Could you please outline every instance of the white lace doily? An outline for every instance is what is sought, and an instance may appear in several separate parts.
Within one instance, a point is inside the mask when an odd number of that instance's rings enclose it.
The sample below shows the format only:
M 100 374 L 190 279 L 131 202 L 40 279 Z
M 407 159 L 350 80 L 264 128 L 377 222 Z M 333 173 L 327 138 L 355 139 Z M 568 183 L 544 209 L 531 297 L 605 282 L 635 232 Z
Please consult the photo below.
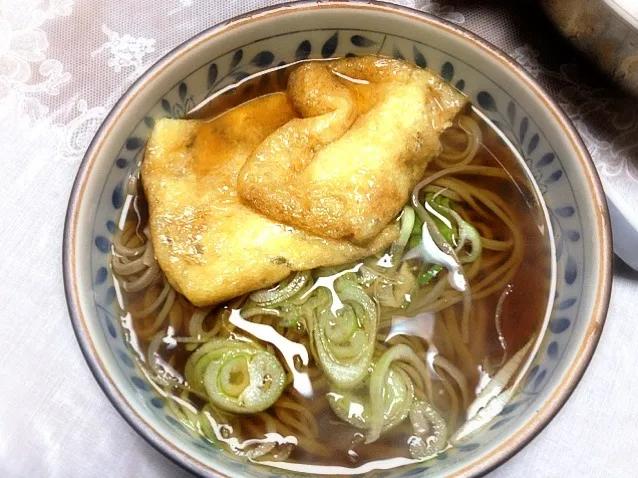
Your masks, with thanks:
M 282 2 L 262 0 L 170 0 L 158 1 L 39 0 L 0 0 L 0 179 L 0 373 L 0 477 L 83 477 L 106 476 L 167 477 L 188 476 L 145 443 L 121 418 L 96 385 L 80 353 L 68 319 L 61 278 L 61 243 L 65 207 L 77 167 L 95 131 L 113 104 L 144 70 L 175 46 L 209 26 L 242 12 Z M 417 8 L 469 28 L 509 53 L 557 99 L 575 123 L 588 146 L 607 186 L 617 189 L 633 209 L 638 211 L 638 103 L 619 94 L 605 81 L 591 74 L 590 67 L 554 32 L 534 2 L 440 0 L 396 0 L 400 4 Z M 637 395 L 638 331 L 634 314 L 638 307 L 638 276 L 620 267 L 616 272 L 611 310 L 601 344 L 584 380 L 561 413 L 533 443 L 492 475 L 504 477 L 634 476 L 638 463 L 638 415 L 633 404 Z

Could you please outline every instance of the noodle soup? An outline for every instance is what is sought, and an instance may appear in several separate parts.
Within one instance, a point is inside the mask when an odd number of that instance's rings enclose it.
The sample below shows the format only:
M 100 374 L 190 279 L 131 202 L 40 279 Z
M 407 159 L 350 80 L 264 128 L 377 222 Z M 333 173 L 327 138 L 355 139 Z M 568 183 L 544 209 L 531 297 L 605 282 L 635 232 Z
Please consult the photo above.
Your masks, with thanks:
M 550 291 L 550 244 L 544 214 L 515 153 L 494 127 L 467 105 L 441 136 L 442 151 L 428 164 L 394 223 L 399 233 L 389 246 L 364 257 L 340 264 L 296 271 L 278 283 L 211 306 L 196 307 L 170 283 L 156 257 L 149 227 L 148 203 L 136 171 L 128 183 L 129 201 L 113 248 L 112 271 L 123 298 L 122 323 L 143 372 L 163 392 L 166 405 L 175 418 L 214 445 L 244 458 L 279 468 L 316 473 L 352 473 L 430 459 L 471 437 L 492 417 L 486 411 L 491 400 L 501 400 L 503 406 L 526 371 L 534 345 L 540 340 Z M 206 120 L 265 95 L 284 91 L 295 65 L 258 74 L 219 94 L 192 115 Z M 368 100 L 361 95 L 359 108 Z

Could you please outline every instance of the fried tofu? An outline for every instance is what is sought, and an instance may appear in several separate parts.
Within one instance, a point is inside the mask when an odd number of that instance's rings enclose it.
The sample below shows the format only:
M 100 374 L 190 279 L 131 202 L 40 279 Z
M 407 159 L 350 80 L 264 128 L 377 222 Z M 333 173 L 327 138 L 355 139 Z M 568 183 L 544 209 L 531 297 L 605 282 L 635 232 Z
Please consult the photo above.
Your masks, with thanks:
M 325 62 L 305 63 L 290 75 L 287 92 L 300 118 L 291 119 L 267 137 L 248 158 L 242 168 L 238 182 L 238 190 L 243 200 L 255 210 L 273 219 L 326 238 L 351 240 L 356 243 L 365 243 L 377 235 L 394 219 L 404 206 L 412 189 L 423 176 L 428 162 L 441 152 L 440 136 L 468 101 L 464 96 L 433 73 L 400 60 L 368 56 Z
M 274 220 L 243 203 L 237 191 L 237 177 L 247 158 L 259 144 L 276 130 L 298 116 L 285 93 L 275 93 L 248 102 L 210 121 L 164 119 L 157 121 L 150 137 L 142 166 L 141 176 L 149 207 L 149 225 L 156 257 L 169 282 L 196 306 L 213 305 L 248 292 L 273 285 L 294 271 L 346 263 L 385 249 L 398 236 L 397 224 L 391 223 L 367 243 L 356 245 L 346 240 L 321 237 L 308 231 L 297 228 L 287 221 Z

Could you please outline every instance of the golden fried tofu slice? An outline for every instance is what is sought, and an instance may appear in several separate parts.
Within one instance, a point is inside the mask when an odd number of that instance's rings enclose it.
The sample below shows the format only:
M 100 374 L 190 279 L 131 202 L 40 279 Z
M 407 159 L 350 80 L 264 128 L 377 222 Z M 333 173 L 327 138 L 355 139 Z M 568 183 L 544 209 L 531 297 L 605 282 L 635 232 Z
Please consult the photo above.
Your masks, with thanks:
M 241 170 L 238 185 L 240 195 L 252 208 L 274 219 L 327 238 L 351 240 L 358 243 L 369 241 L 393 220 L 405 204 L 412 189 L 423 176 L 427 163 L 441 152 L 440 136 L 467 102 L 464 96 L 433 73 L 400 60 L 370 56 L 304 64 L 290 75 L 287 92 L 301 118 L 292 119 L 269 136 L 250 156 Z
M 388 246 L 397 237 L 397 228 L 394 223 L 363 247 L 344 240 L 327 239 L 268 218 L 243 204 L 238 196 L 236 184 L 238 173 L 250 153 L 270 134 L 296 115 L 284 92 L 258 98 L 234 109 L 211 121 L 162 119 L 157 122 L 150 137 L 142 166 L 142 180 L 149 206 L 149 220 L 151 236 L 157 259 L 171 284 L 197 306 L 212 305 L 245 293 L 274 284 L 293 271 L 346 263 L 371 254 Z

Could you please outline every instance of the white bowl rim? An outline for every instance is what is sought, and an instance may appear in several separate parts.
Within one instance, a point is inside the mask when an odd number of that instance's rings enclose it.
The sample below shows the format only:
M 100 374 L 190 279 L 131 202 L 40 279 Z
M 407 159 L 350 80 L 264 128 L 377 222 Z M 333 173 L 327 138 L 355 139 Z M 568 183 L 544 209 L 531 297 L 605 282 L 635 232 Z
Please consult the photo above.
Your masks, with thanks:
M 96 133 L 83 158 L 72 188 L 65 220 L 62 257 L 65 294 L 72 325 L 83 355 L 97 382 L 113 405 L 133 429 L 158 451 L 186 470 L 201 476 L 227 476 L 218 470 L 181 451 L 140 417 L 114 384 L 91 339 L 81 310 L 75 270 L 75 249 L 77 213 L 84 196 L 84 187 L 89 177 L 101 143 L 108 134 L 112 123 L 124 111 L 140 89 L 177 58 L 197 45 L 221 34 L 264 17 L 275 16 L 301 9 L 314 9 L 361 8 L 405 17 L 423 22 L 456 34 L 491 55 L 512 72 L 539 98 L 561 126 L 563 132 L 571 142 L 575 155 L 589 182 L 589 190 L 598 209 L 598 223 L 600 264 L 598 272 L 599 284 L 595 305 L 588 323 L 586 335 L 562 380 L 555 388 L 551 396 L 526 424 L 508 440 L 456 473 L 465 475 L 479 476 L 487 473 L 511 458 L 542 431 L 570 397 L 590 362 L 602 332 L 611 294 L 613 256 L 609 216 L 603 188 L 588 150 L 571 122 L 565 114 L 531 77 L 527 72 L 500 49 L 465 29 L 432 15 L 399 5 L 373 0 L 299 0 L 251 11 L 214 25 L 179 45 L 162 57 L 133 83 L 115 104 Z

